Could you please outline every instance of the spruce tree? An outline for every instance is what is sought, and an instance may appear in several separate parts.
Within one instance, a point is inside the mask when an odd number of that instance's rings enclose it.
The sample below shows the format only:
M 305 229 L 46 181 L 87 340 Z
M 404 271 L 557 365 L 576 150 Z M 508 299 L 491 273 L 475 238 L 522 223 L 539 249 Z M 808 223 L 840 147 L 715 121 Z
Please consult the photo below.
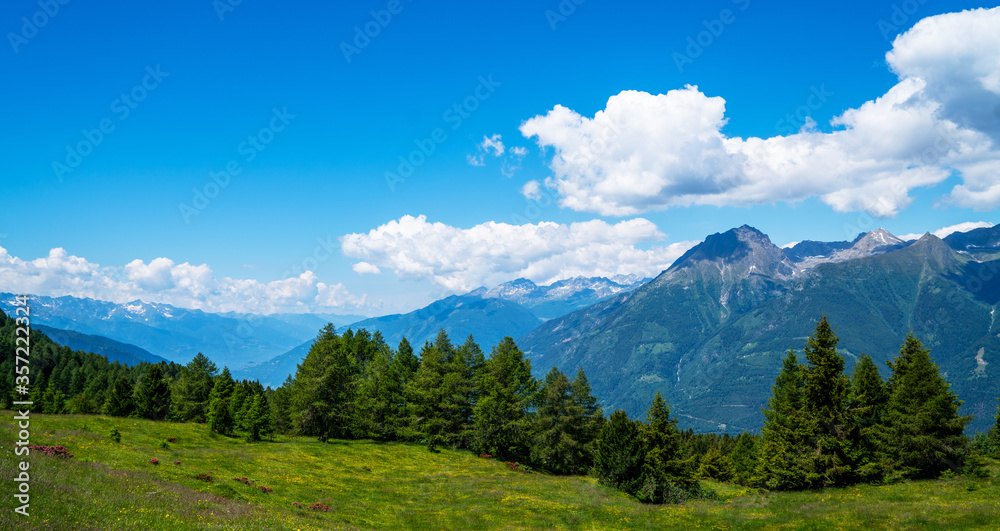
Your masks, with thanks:
M 585 473 L 593 464 L 594 455 L 596 451 L 596 444 L 605 421 L 603 410 L 596 397 L 592 394 L 592 390 L 583 368 L 579 368 L 571 384 L 571 397 L 573 406 L 571 413 L 574 419 L 573 424 L 575 428 L 576 439 L 579 443 L 574 473 Z
M 577 471 L 581 443 L 577 438 L 577 427 L 580 419 L 574 415 L 570 380 L 554 366 L 543 380 L 535 400 L 534 435 L 531 447 L 531 459 L 537 465 L 557 474 L 571 474 Z
M 990 429 L 989 434 L 995 444 L 1000 444 L 1000 405 L 998 405 L 998 409 L 995 418 L 995 422 L 994 426 Z M 1000 398 L 997 399 L 1000 401 Z
M 972 416 L 958 416 L 958 410 L 962 403 L 950 389 L 949 385 L 939 373 L 938 366 L 931 360 L 930 353 L 911 332 L 894 361 L 887 363 L 892 370 L 889 386 L 889 397 L 885 415 L 884 445 L 890 465 L 900 476 L 912 478 L 938 477 L 944 470 L 960 470 L 968 441 L 962 433 Z
M 594 472 L 601 484 L 635 495 L 643 485 L 642 477 L 645 453 L 645 445 L 643 440 L 641 423 L 630 419 L 623 410 L 615 410 L 603 427 L 597 445 L 597 451 L 595 457 Z
M 763 412 L 765 420 L 758 449 L 759 458 L 751 484 L 774 490 L 792 490 L 805 488 L 807 484 L 806 474 L 813 468 L 806 444 L 810 426 L 803 412 L 803 369 L 799 363 L 794 350 L 789 350 L 779 374 L 772 389 L 772 396 Z
M 266 397 L 263 393 L 256 393 L 249 399 L 251 404 L 246 414 L 244 422 L 248 442 L 253 442 L 260 441 L 262 437 L 271 433 L 271 420 L 269 406 Z
M 415 374 L 405 387 L 408 423 L 403 432 L 405 438 L 425 443 L 430 451 L 436 451 L 437 447 L 447 444 L 449 424 L 445 378 L 449 368 L 447 348 L 443 349 L 428 342 L 421 351 L 421 363 Z
M 479 453 L 486 453 L 508 460 L 526 462 L 530 455 L 531 428 L 532 422 L 527 411 L 536 392 L 538 383 L 531 375 L 531 365 L 512 338 L 506 337 L 493 349 L 490 357 L 486 362 L 479 380 L 480 395 L 474 409 L 474 448 Z
M 751 485 L 753 475 L 753 471 L 758 458 L 757 451 L 757 438 L 748 432 L 744 432 L 738 436 L 736 445 L 730 457 L 733 479 L 739 484 L 746 486 Z
M 163 374 L 160 364 L 153 364 L 149 368 L 139 385 L 135 389 L 134 394 L 135 414 L 141 418 L 156 420 L 164 420 L 170 412 L 171 391 L 169 383 Z
M 181 376 L 175 383 L 172 395 L 175 414 L 175 418 L 180 421 L 203 423 L 207 421 L 207 412 L 210 392 L 214 384 L 214 379 L 218 372 L 217 366 L 202 353 L 198 353 L 187 365 Z
M 359 435 L 378 440 L 386 440 L 393 437 L 393 428 L 394 400 L 398 391 L 397 375 L 391 370 L 393 353 L 385 343 L 377 350 L 369 361 L 358 385 L 358 391 L 355 398 L 356 410 L 365 413 L 359 416 Z
M 293 383 L 292 377 L 290 374 L 281 386 L 274 390 L 272 395 L 272 399 L 269 400 L 271 412 L 271 422 L 273 431 L 282 434 L 291 433 L 293 427 L 291 419 L 291 403 L 290 396 Z
M 351 351 L 357 346 L 354 342 L 355 335 L 349 330 L 338 337 L 332 324 L 328 324 L 320 332 L 306 357 L 298 367 L 291 395 L 294 425 L 300 434 L 314 436 L 322 440 L 330 438 L 345 438 L 354 435 L 356 420 L 353 406 L 356 382 L 356 353 Z
M 111 389 L 103 405 L 102 410 L 105 414 L 112 416 L 125 417 L 131 415 L 134 410 L 133 393 L 133 388 L 127 377 L 123 375 L 116 380 L 114 385 Z
M 678 497 L 683 497 L 682 493 L 694 490 L 697 485 L 693 478 L 690 462 L 682 461 L 680 454 L 680 433 L 676 424 L 676 419 L 671 417 L 669 407 L 658 391 L 656 393 L 646 413 L 646 423 L 641 426 L 644 456 L 642 474 L 640 481 L 641 487 L 637 493 L 638 497 L 644 501 L 655 503 L 662 503 L 666 501 L 679 501 Z
M 878 438 L 883 429 L 883 419 L 888 397 L 885 385 L 872 358 L 863 354 L 855 366 L 851 382 L 851 388 L 849 400 L 850 408 L 853 412 L 852 420 L 858 433 L 858 441 L 851 459 L 856 468 L 855 473 L 858 479 L 865 481 L 879 481 L 884 475 L 884 467 L 878 451 Z
M 234 420 L 232 416 L 230 400 L 233 394 L 236 385 L 227 366 L 222 371 L 215 379 L 209 395 L 209 404 L 207 414 L 209 430 L 225 435 L 231 435 L 234 428 Z
M 856 434 L 852 431 L 847 413 L 847 401 L 850 383 L 844 372 L 845 359 L 835 351 L 838 339 L 824 316 L 818 324 L 814 333 L 808 339 L 804 350 L 808 363 L 803 370 L 803 407 L 806 418 L 810 425 L 810 453 L 814 462 L 807 474 L 807 482 L 812 486 L 841 485 L 851 480 L 852 466 L 850 457 L 853 453 Z

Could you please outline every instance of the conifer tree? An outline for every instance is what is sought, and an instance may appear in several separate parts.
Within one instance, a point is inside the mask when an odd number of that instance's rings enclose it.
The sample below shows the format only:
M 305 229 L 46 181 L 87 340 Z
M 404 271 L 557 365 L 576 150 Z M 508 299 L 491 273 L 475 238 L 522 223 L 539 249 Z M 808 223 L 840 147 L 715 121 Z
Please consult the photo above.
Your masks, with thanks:
M 644 454 L 640 489 L 637 496 L 644 501 L 655 503 L 662 503 L 666 501 L 677 501 L 680 491 L 686 492 L 695 489 L 697 485 L 693 478 L 690 462 L 682 461 L 680 454 L 680 433 L 676 424 L 676 419 L 671 417 L 669 406 L 657 391 L 647 411 L 646 422 L 641 427 Z
M 164 376 L 160 364 L 153 364 L 149 368 L 139 385 L 135 388 L 134 394 L 135 414 L 141 418 L 156 420 L 162 420 L 166 418 L 170 411 L 171 392 L 169 383 Z
M 420 354 L 421 362 L 419 368 L 405 388 L 408 422 L 403 434 L 407 439 L 424 442 L 430 451 L 436 451 L 437 447 L 447 444 L 448 429 L 450 425 L 446 405 L 447 398 L 446 394 L 445 377 L 448 371 L 448 344 L 441 343 L 444 348 L 426 342 Z
M 181 376 L 176 382 L 172 393 L 174 410 L 176 419 L 182 421 L 203 423 L 207 421 L 207 412 L 210 392 L 214 384 L 214 379 L 218 372 L 217 366 L 202 353 L 198 353 L 187 365 Z
M 393 353 L 389 347 L 382 342 L 381 348 L 376 351 L 367 364 L 358 386 L 358 391 L 356 395 L 356 410 L 364 413 L 359 416 L 359 435 L 378 440 L 386 440 L 393 437 L 393 421 L 392 416 L 395 412 L 394 401 L 398 386 L 397 375 L 391 370 Z
M 578 466 L 577 459 L 581 452 L 576 429 L 579 418 L 573 415 L 573 403 L 571 395 L 571 383 L 565 375 L 554 366 L 545 377 L 535 399 L 534 434 L 531 450 L 531 459 L 541 467 L 558 474 L 570 474 L 575 472 Z
M 642 435 L 641 423 L 630 419 L 623 410 L 615 410 L 603 427 L 597 445 L 597 451 L 595 457 L 594 472 L 601 484 L 635 495 L 642 486 L 642 477 L 645 453 L 645 446 Z
M 989 433 L 991 437 L 995 442 L 995 444 L 1000 444 L 1000 406 L 998 406 L 997 413 L 995 417 L 995 422 L 994 426 L 990 429 Z M 1000 398 L 997 399 L 1000 401 Z
M 281 434 L 290 433 L 293 428 L 290 411 L 291 405 L 290 395 L 293 384 L 292 376 L 290 374 L 281 386 L 274 390 L 272 395 L 272 399 L 269 400 L 271 412 L 271 422 L 273 431 Z
M 931 360 L 930 353 L 914 335 L 909 333 L 896 359 L 888 363 L 892 371 L 889 384 L 889 397 L 885 415 L 884 445 L 891 467 L 903 477 L 918 478 L 938 477 L 945 470 L 959 470 L 968 440 L 962 434 L 972 416 L 958 416 L 958 409 L 962 403 L 939 373 L 938 366 Z
M 733 479 L 739 484 L 746 486 L 750 486 L 753 476 L 753 471 L 758 458 L 756 446 L 757 438 L 745 431 L 738 436 L 736 445 L 733 451 L 730 455 L 730 459 L 732 467 Z
M 207 414 L 207 418 L 210 430 L 225 435 L 230 435 L 234 428 L 234 420 L 232 416 L 230 400 L 233 394 L 236 385 L 227 366 L 222 371 L 215 379 L 209 395 L 209 404 Z
M 530 458 L 531 420 L 527 412 L 536 392 L 538 383 L 531 375 L 531 363 L 508 335 L 493 349 L 490 357 L 486 362 L 479 381 L 480 394 L 474 409 L 474 448 L 480 453 L 487 453 L 503 459 L 524 462 Z
M 400 340 L 398 348 L 391 361 L 390 368 L 392 388 L 388 391 L 391 398 L 391 408 L 388 419 L 390 432 L 393 439 L 407 439 L 407 428 L 409 421 L 407 410 L 406 387 L 412 380 L 420 365 L 420 360 L 414 353 L 409 341 L 405 337 Z
M 300 434 L 316 436 L 321 440 L 350 437 L 353 433 L 356 420 L 352 406 L 355 394 L 356 381 L 353 348 L 355 335 L 349 330 L 340 338 L 332 324 L 328 324 L 320 332 L 306 357 L 298 367 L 291 395 L 294 422 Z
M 857 478 L 865 481 L 877 481 L 884 476 L 884 468 L 878 452 L 878 438 L 883 429 L 883 417 L 888 398 L 885 385 L 872 358 L 863 354 L 855 366 L 852 378 L 849 402 L 853 415 L 852 419 L 858 434 L 858 442 L 851 460 L 855 465 Z
M 126 417 L 132 414 L 134 410 L 133 393 L 133 388 L 127 377 L 123 375 L 116 380 L 114 385 L 111 389 L 103 405 L 102 411 L 106 414 L 111 416 Z
M 844 372 L 845 359 L 835 351 L 838 340 L 824 315 L 814 333 L 808 339 L 804 350 L 808 363 L 803 370 L 803 408 L 810 430 L 809 450 L 814 462 L 807 474 L 807 482 L 814 486 L 840 485 L 850 480 L 853 465 L 850 461 L 856 436 L 850 425 L 846 407 L 850 383 Z
M 271 433 L 271 421 L 269 407 L 266 397 L 263 393 L 256 393 L 249 400 L 251 404 L 246 414 L 244 423 L 247 434 L 247 440 L 250 442 L 260 441 L 262 437 Z
M 583 368 L 579 368 L 571 384 L 572 415 L 574 419 L 573 424 L 575 428 L 576 438 L 579 443 L 574 473 L 585 473 L 593 465 L 593 461 L 596 450 L 596 444 L 605 421 L 603 410 L 596 397 L 592 394 L 592 390 Z
M 803 371 L 794 350 L 789 350 L 779 374 L 772 389 L 772 396 L 763 412 L 765 420 L 758 449 L 759 458 L 755 470 L 752 484 L 774 490 L 790 490 L 801 489 L 807 487 L 806 474 L 812 467 L 805 445 L 809 427 L 803 413 Z

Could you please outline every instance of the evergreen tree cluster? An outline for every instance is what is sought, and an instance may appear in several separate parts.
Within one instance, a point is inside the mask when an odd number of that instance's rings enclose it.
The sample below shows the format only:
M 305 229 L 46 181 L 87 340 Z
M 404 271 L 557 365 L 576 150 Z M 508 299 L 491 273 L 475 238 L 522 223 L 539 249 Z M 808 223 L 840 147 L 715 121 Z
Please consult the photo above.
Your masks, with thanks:
M 746 464 L 739 465 L 745 475 L 736 474 L 740 483 L 779 490 L 805 489 L 908 478 L 934 478 L 947 470 L 960 471 L 970 448 L 963 432 L 971 417 L 957 414 L 961 403 L 918 338 L 910 333 L 895 360 L 888 363 L 891 374 L 888 381 L 883 381 L 871 357 L 863 354 L 850 377 L 844 373 L 844 359 L 836 350 L 838 339 L 824 316 L 805 345 L 806 364 L 800 364 L 795 351 L 789 351 L 772 390 L 772 396 L 764 412 L 765 422 L 760 438 L 753 447 L 747 442 L 737 456 L 742 464 L 753 454 L 756 461 L 751 474 Z

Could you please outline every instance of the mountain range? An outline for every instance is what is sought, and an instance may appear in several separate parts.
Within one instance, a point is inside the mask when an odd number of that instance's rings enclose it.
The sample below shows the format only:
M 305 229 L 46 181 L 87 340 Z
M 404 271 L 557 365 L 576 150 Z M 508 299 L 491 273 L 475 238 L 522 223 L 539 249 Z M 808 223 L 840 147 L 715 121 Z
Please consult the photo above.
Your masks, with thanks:
M 839 349 L 851 366 L 862 353 L 870 354 L 888 376 L 885 362 L 893 358 L 910 330 L 922 339 L 964 403 L 963 412 L 977 415 L 971 427 L 985 429 L 992 420 L 1000 390 L 997 364 L 990 366 L 1000 352 L 1000 329 L 992 318 L 1000 295 L 1000 260 L 988 259 L 1000 251 L 1000 227 L 989 227 L 950 237 L 947 242 L 929 234 L 907 243 L 881 229 L 861 235 L 851 242 L 802 242 L 788 249 L 777 248 L 761 231 L 745 226 L 707 237 L 646 285 L 545 323 L 518 340 L 539 375 L 555 365 L 568 374 L 583 366 L 608 412 L 619 409 L 640 416 L 657 390 L 665 395 L 682 425 L 701 431 L 756 430 L 762 425 L 761 407 L 765 404 L 784 355 L 791 348 L 800 352 L 820 316 L 827 315 L 840 338 Z
M 425 341 L 432 341 L 440 329 L 446 330 L 453 341 L 461 344 L 470 334 L 486 352 L 505 336 L 520 337 L 540 325 L 547 319 L 561 316 L 572 311 L 589 306 L 610 296 L 635 289 L 649 280 L 638 276 L 618 276 L 613 278 L 597 277 L 589 278 L 577 277 L 542 286 L 523 278 L 507 282 L 492 288 L 482 287 L 465 294 L 452 296 L 436 301 L 425 307 L 405 314 L 395 314 L 363 320 L 338 328 L 342 332 L 348 328 L 381 332 L 387 343 L 395 347 L 404 336 L 418 352 Z M 257 378 L 265 385 L 280 385 L 305 357 L 314 339 L 310 339 L 286 353 L 265 362 L 245 366 L 234 371 L 234 376 L 241 378 Z
M 758 430 L 762 421 L 761 411 L 786 351 L 801 348 L 820 317 L 826 314 L 840 338 L 839 348 L 850 368 L 862 353 L 871 354 L 887 377 L 886 361 L 893 358 L 910 330 L 922 339 L 964 403 L 963 412 L 977 415 L 971 429 L 984 429 L 991 422 L 1000 390 L 997 355 L 1000 350 L 1000 327 L 994 317 L 1000 294 L 1000 226 L 951 234 L 942 240 L 928 233 L 917 240 L 905 241 L 880 228 L 846 242 L 804 241 L 781 249 L 759 230 L 747 225 L 707 237 L 652 280 L 633 277 L 567 279 L 542 287 L 524 278 L 446 298 L 409 313 L 367 318 L 321 314 L 215 314 L 138 301 L 122 304 L 69 297 L 33 297 L 32 322 L 58 342 L 76 349 L 95 351 L 126 363 L 164 359 L 184 363 L 198 351 L 231 368 L 236 378 L 259 379 L 264 385 L 279 386 L 305 357 L 318 330 L 329 321 L 339 328 L 378 330 L 392 347 L 405 335 L 417 351 L 443 327 L 457 343 L 472 334 L 486 352 L 504 336 L 513 336 L 531 360 L 537 377 L 555 366 L 570 374 L 583 367 L 607 412 L 620 409 L 641 417 L 656 390 L 666 395 L 681 426 L 703 431 Z M 10 312 L 11 294 L 0 294 L 0 309 Z

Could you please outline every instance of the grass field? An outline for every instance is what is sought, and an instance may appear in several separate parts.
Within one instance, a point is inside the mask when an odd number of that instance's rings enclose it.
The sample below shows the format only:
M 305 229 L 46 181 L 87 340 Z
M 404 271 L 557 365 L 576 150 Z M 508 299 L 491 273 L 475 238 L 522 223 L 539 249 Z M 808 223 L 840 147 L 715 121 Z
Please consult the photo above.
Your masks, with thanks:
M 995 466 L 989 480 L 963 478 L 796 493 L 758 494 L 736 486 L 710 482 L 720 499 L 696 501 L 677 506 L 646 506 L 584 477 L 559 477 L 511 470 L 503 463 L 456 451 L 428 452 L 424 446 L 356 441 L 317 442 L 311 438 L 277 437 L 274 442 L 248 444 L 236 439 L 209 436 L 206 426 L 93 416 L 31 415 L 31 445 L 65 445 L 75 457 L 66 459 L 31 453 L 29 518 L 13 512 L 16 468 L 21 458 L 14 455 L 15 431 L 12 412 L 4 411 L 7 421 L 0 424 L 0 496 L 3 500 L 0 529 L 165 529 L 754 529 L 1000 529 L 1000 480 Z M 122 435 L 118 444 L 108 436 L 115 426 Z M 307 508 L 317 503 L 330 507 L 326 512 Z M 214 480 L 196 479 L 198 474 L 209 474 Z M 168 437 L 177 438 L 162 448 Z

